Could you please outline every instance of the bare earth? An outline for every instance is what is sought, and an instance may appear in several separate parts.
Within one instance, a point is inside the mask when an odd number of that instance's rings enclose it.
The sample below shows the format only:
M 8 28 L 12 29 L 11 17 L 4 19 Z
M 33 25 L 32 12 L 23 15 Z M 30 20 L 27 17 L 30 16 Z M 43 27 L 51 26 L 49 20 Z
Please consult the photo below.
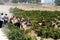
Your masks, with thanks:
M 0 28 L 0 40 L 8 40 L 7 36 L 6 35 L 5 33 L 4 35 L 4 31 L 3 33 L 2 28 Z
M 36 7 L 29 5 L 16 5 L 18 6 L 14 6 L 20 9 L 27 10 L 27 11 L 31 10 L 35 10 L 46 11 L 57 11 L 55 10 L 60 11 L 60 6 L 34 6 Z

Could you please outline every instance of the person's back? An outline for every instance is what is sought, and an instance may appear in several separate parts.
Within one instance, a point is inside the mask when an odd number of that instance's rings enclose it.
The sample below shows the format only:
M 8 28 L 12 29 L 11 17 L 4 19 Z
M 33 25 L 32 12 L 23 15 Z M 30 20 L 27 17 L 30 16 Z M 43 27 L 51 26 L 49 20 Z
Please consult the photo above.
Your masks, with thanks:
M 31 26 L 31 21 L 29 19 L 27 22 L 27 26 Z
M 22 16 L 21 19 L 22 22 L 25 20 Z
M 46 20 L 43 19 L 42 22 L 42 26 L 45 26 Z
M 54 28 L 58 28 L 57 23 Z
M 1 14 L 0 16 L 0 22 L 1 20 Z
M 8 17 L 6 13 L 4 16 L 4 23 L 5 25 L 8 21 Z
M 1 19 L 0 20 L 4 22 L 4 16 L 2 12 L 0 17 Z
M 20 24 L 21 24 L 19 20 L 18 20 L 14 25 L 18 27 L 19 28 L 20 28 Z
M 8 21 L 8 16 L 4 16 L 4 20 Z
M 55 28 L 57 28 L 57 24 L 56 23 L 52 23 L 52 27 Z
M 2 27 L 1 24 L 1 14 L 0 17 L 0 29 Z
M 12 21 L 14 18 L 14 16 L 10 18 L 10 23 L 12 23 Z
M 23 16 L 22 19 L 23 20 L 24 20 Z
M 2 14 L 1 12 L 0 19 L 0 29 L 2 27 L 4 20 L 3 12 Z

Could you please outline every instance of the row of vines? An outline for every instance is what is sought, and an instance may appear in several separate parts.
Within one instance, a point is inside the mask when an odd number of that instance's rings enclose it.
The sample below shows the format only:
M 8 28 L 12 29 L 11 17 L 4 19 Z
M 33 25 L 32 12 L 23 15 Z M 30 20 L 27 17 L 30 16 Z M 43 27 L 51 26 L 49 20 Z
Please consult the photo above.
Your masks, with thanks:
M 11 12 L 17 17 L 24 17 L 25 19 L 25 21 L 29 19 L 29 21 L 30 19 L 33 25 L 32 26 L 32 30 L 34 30 L 38 37 L 39 36 L 43 38 L 47 38 L 60 39 L 60 28 L 59 30 L 60 26 L 60 22 L 57 21 L 60 21 L 60 11 L 43 11 L 35 10 L 37 11 L 31 10 L 33 11 L 27 11 L 16 8 L 14 8 L 12 9 L 11 7 L 10 12 Z M 40 23 L 43 17 L 46 21 L 46 23 L 45 27 L 40 27 L 39 25 L 39 28 L 37 28 L 39 21 Z M 51 21 L 53 21 L 59 26 L 57 27 L 59 28 L 55 29 L 51 27 L 50 26 Z M 18 34 L 17 35 L 18 39 L 17 37 L 18 40 L 20 36 L 21 37 L 20 35 L 19 37 L 20 33 L 18 33 L 21 29 L 18 31 L 15 29 L 13 29 L 15 30 L 11 32 L 12 34 L 10 35 L 14 35 L 13 32 L 15 31 L 16 33 L 14 34 Z M 21 32 L 22 33 L 25 33 L 23 32 L 25 31 Z M 16 36 L 11 36 L 14 37 Z M 13 39 L 12 37 L 11 39 Z M 25 34 L 23 34 L 23 35 L 24 35 Z M 24 40 L 25 40 L 25 39 L 24 38 Z M 17 32 L 16 32 L 16 31 L 17 31 Z

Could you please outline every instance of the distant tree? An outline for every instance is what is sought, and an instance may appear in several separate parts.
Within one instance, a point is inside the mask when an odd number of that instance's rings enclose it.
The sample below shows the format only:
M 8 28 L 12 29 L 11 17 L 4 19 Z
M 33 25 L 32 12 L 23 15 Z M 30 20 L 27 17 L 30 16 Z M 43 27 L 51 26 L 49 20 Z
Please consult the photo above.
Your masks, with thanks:
M 36 0 L 36 4 L 37 3 L 41 2 L 41 0 Z
M 55 5 L 60 6 L 60 0 L 55 0 Z
M 21 2 L 21 3 L 24 2 L 27 3 L 25 2 L 32 3 L 37 3 L 42 1 L 40 0 L 12 0 L 12 3 L 16 3 Z
M 12 0 L 12 3 L 18 3 L 18 0 Z
M 40 0 L 28 0 L 28 2 L 33 3 L 38 3 L 42 1 Z

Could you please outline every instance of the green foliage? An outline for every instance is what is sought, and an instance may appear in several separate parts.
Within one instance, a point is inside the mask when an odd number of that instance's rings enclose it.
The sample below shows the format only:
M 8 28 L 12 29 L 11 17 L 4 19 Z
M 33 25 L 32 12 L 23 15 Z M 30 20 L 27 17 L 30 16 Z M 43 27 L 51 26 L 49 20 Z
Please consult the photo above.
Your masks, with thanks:
M 40 22 L 41 22 L 42 18 L 44 17 L 47 23 L 45 24 L 48 25 L 49 25 L 50 22 L 53 21 L 55 22 L 60 19 L 60 11 L 32 11 L 34 10 L 30 11 L 25 11 L 17 8 L 13 8 L 13 10 L 12 8 L 10 12 L 14 13 L 15 16 L 19 17 L 23 16 L 25 19 L 26 20 L 30 19 L 32 22 L 33 27 L 35 23 L 36 24 Z
M 32 36 L 27 34 L 25 30 L 21 28 L 19 29 L 15 26 L 12 24 L 8 24 L 8 28 L 11 30 L 8 32 L 8 36 L 9 40 L 36 40 L 36 38 Z
M 10 30 L 17 29 L 18 29 L 18 27 L 10 23 L 8 23 L 8 27 Z
M 57 23 L 57 25 L 58 23 L 60 27 L 60 23 L 57 22 L 57 20 L 60 20 L 60 11 L 32 11 L 34 10 L 30 11 L 26 11 L 16 8 L 12 9 L 11 11 L 15 16 L 20 17 L 22 16 L 23 17 L 27 20 L 30 19 L 32 23 L 32 29 L 36 31 L 36 33 L 40 36 L 44 38 L 50 38 L 50 37 L 55 39 L 56 37 L 56 39 L 59 38 L 60 38 L 60 29 L 54 29 L 50 27 L 48 26 L 50 26 L 50 22 L 53 21 Z M 40 23 L 43 17 L 44 17 L 46 21 L 46 25 L 43 29 L 43 27 L 37 28 L 39 21 Z M 35 29 L 36 29 L 37 30 L 35 30 Z
M 60 29 L 54 29 L 50 27 L 43 27 L 45 28 L 41 27 L 35 30 L 39 37 L 40 36 L 43 38 L 50 38 L 59 39 L 60 37 Z
M 23 38 L 23 40 L 36 40 L 36 38 L 31 36 L 32 35 L 25 35 Z
M 55 4 L 58 6 L 60 6 L 60 0 L 55 0 Z
M 18 3 L 18 0 L 12 0 L 12 3 Z
M 19 40 L 24 39 L 21 37 L 25 34 L 21 33 L 23 32 L 23 30 L 19 30 L 15 29 L 11 31 L 10 30 L 8 34 L 9 40 Z

